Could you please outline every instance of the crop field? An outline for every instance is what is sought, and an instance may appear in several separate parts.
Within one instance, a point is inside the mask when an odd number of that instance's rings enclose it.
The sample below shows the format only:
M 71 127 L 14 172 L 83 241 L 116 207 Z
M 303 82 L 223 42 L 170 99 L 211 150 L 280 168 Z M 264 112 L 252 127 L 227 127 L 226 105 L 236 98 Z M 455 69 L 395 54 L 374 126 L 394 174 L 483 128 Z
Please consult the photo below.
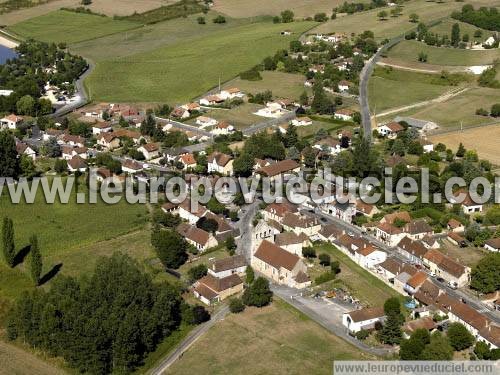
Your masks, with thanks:
M 111 17 L 115 15 L 122 16 L 132 15 L 134 12 L 141 13 L 157 8 L 177 2 L 177 0 L 143 0 L 139 1 L 135 0 L 120 0 L 119 4 L 113 0 L 92 0 L 92 3 L 86 7 L 96 13 L 104 14 Z
M 95 71 L 91 74 L 86 83 L 92 94 L 93 99 L 102 101 L 135 102 L 162 102 L 177 103 L 189 100 L 207 91 L 216 85 L 219 79 L 223 81 L 229 80 L 245 70 L 261 62 L 263 58 L 274 53 L 278 49 L 287 47 L 294 36 L 280 36 L 281 25 L 269 23 L 258 23 L 233 28 L 229 34 L 224 30 L 192 40 L 188 43 L 181 42 L 144 53 L 98 62 Z M 311 22 L 294 22 L 288 27 L 296 33 L 300 33 L 316 25 Z
M 74 43 L 86 40 L 98 38 L 102 36 L 121 32 L 135 28 L 140 27 L 140 25 L 129 21 L 118 21 L 108 17 L 59 10 L 18 23 L 9 27 L 8 30 L 24 38 L 32 38 L 47 42 L 59 42 Z
M 375 358 L 364 354 L 344 341 L 328 332 L 304 315 L 275 297 L 275 301 L 269 306 L 262 308 L 247 308 L 243 313 L 230 315 L 213 327 L 203 336 L 176 362 L 167 370 L 166 374 L 221 373 L 233 373 L 236 368 L 238 373 L 259 374 L 330 374 L 332 361 L 336 359 L 366 360 Z
M 8 26 L 36 17 L 47 14 L 54 11 L 58 10 L 63 7 L 73 8 L 81 5 L 81 0 L 53 0 L 46 3 L 41 4 L 36 6 L 13 11 L 6 13 L 0 15 L 0 24 Z
M 250 93 L 254 94 L 268 90 L 272 91 L 273 96 L 298 100 L 301 94 L 305 91 L 312 91 L 304 86 L 305 76 L 298 74 L 293 74 L 275 71 L 265 71 L 260 73 L 263 79 L 259 81 L 255 81 L 241 80 L 240 78 L 236 78 L 223 85 L 225 88 L 230 87 L 238 87 L 246 93 Z
M 388 57 L 396 63 L 400 61 L 404 62 L 409 61 L 417 61 L 420 52 L 424 52 L 428 57 L 427 63 L 450 66 L 468 66 L 492 64 L 495 60 L 500 58 L 500 49 L 482 50 L 469 50 L 441 47 L 429 46 L 424 43 L 416 41 L 403 41 L 389 50 Z
M 428 139 L 435 143 L 441 142 L 443 143 L 453 150 L 457 150 L 460 143 L 463 143 L 466 148 L 476 150 L 480 158 L 487 159 L 496 165 L 500 165 L 500 155 L 498 151 L 498 140 L 500 136 L 500 124 L 496 125 L 487 126 L 460 131 L 458 130 L 454 132 L 432 136 Z
M 413 109 L 406 112 L 398 113 L 401 116 L 408 116 L 422 119 L 432 121 L 444 128 L 454 128 L 459 129 L 461 121 L 464 127 L 473 126 L 495 122 L 494 118 L 476 115 L 475 112 L 478 108 L 490 109 L 491 105 L 499 102 L 500 94 L 500 90 L 485 88 L 473 88 L 459 95 L 440 103 L 433 103 L 427 106 Z
M 379 112 L 391 108 L 396 108 L 415 103 L 433 99 L 450 90 L 450 87 L 415 81 L 406 81 L 388 79 L 377 76 L 373 76 L 369 82 L 369 98 L 370 106 L 373 112 Z
M 333 8 L 342 4 L 344 0 L 275 0 L 271 1 L 259 0 L 250 1 L 240 0 L 215 0 L 213 9 L 219 12 L 236 18 L 240 18 L 264 15 L 279 15 L 284 10 L 288 9 L 292 10 L 297 18 L 312 16 L 317 13 L 323 12 L 330 16 Z
M 389 13 L 392 7 L 380 8 L 369 11 L 357 13 L 343 17 L 339 17 L 322 24 L 311 32 L 325 33 L 342 32 L 348 34 L 354 33 L 358 34 L 365 30 L 370 30 L 374 32 L 376 38 L 380 40 L 397 36 L 416 27 L 416 24 L 409 22 L 409 15 L 415 13 L 419 15 L 421 22 L 428 23 L 441 18 L 449 16 L 453 10 L 461 8 L 462 4 L 451 1 L 440 3 L 422 0 L 417 0 L 403 3 L 403 12 L 401 16 L 397 17 L 389 17 L 385 20 L 381 21 L 377 16 L 380 11 L 384 10 Z

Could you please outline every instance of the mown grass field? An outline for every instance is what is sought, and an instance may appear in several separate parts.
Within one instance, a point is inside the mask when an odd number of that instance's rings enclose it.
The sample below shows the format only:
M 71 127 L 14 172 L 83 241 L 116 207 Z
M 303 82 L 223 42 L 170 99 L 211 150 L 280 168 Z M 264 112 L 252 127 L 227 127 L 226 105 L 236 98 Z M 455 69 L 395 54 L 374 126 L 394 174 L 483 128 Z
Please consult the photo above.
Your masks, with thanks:
M 2 14 L 0 14 L 0 24 L 8 26 L 36 17 L 47 14 L 54 11 L 58 10 L 63 7 L 68 7 L 68 8 L 80 6 L 81 2 L 80 0 L 55 0 L 33 7 L 25 8 Z
M 213 327 L 203 336 L 175 363 L 168 369 L 167 374 L 191 374 L 196 373 L 225 374 L 237 372 L 251 374 L 331 374 L 332 360 L 337 359 L 376 359 L 362 353 L 351 345 L 331 334 L 304 315 L 276 297 L 272 305 L 261 309 L 247 308 L 243 313 L 230 315 Z
M 226 121 L 237 129 L 242 130 L 248 127 L 253 124 L 260 122 L 265 121 L 265 118 L 256 115 L 253 113 L 264 106 L 256 104 L 250 103 L 245 103 L 241 105 L 236 107 L 229 110 L 221 109 L 211 109 L 207 111 L 206 116 L 213 118 L 219 121 Z M 195 120 L 192 120 L 188 122 L 195 125 Z
M 495 60 L 500 58 L 500 49 L 482 50 L 469 50 L 441 47 L 429 46 L 422 42 L 414 41 L 402 41 L 388 51 L 387 56 L 396 63 L 399 61 L 404 62 L 408 61 L 413 62 L 417 61 L 420 52 L 424 52 L 428 57 L 427 63 L 435 65 L 454 66 L 468 66 L 492 64 Z
M 223 85 L 225 88 L 232 87 L 238 87 L 246 93 L 250 93 L 254 94 L 268 90 L 272 91 L 273 96 L 298 100 L 301 94 L 306 91 L 310 94 L 311 90 L 306 88 L 304 85 L 305 77 L 299 74 L 293 74 L 275 71 L 265 71 L 260 73 L 263 79 L 259 81 L 255 81 L 241 80 L 239 77 L 232 80 Z
M 24 38 L 32 38 L 47 42 L 56 42 L 74 43 L 86 40 L 98 38 L 107 35 L 117 33 L 136 28 L 142 25 L 127 21 L 118 21 L 108 17 L 79 13 L 61 10 L 58 10 L 53 12 L 18 23 L 9 27 L 8 30 Z M 101 48 L 106 48 L 102 45 Z
M 468 34 L 470 38 L 470 41 L 477 41 L 481 42 L 485 40 L 494 33 L 491 31 L 477 28 L 473 25 L 458 21 L 454 19 L 450 18 L 444 20 L 438 24 L 428 29 L 432 32 L 441 35 L 446 35 L 451 36 L 452 26 L 456 23 L 458 23 L 460 28 L 460 35 Z M 479 39 L 474 37 L 474 32 L 478 29 L 482 31 L 482 35 Z
M 274 0 L 271 2 L 263 0 L 246 1 L 244 0 L 216 0 L 213 9 L 217 11 L 235 18 L 240 18 L 264 15 L 279 15 L 284 10 L 288 9 L 292 10 L 297 18 L 312 16 L 317 13 L 323 12 L 330 16 L 333 8 L 342 4 L 344 0 Z
M 147 52 L 125 57 L 98 62 L 95 71 L 91 74 L 86 83 L 92 94 L 93 100 L 127 102 L 162 102 L 177 103 L 189 100 L 205 92 L 216 85 L 219 79 L 226 81 L 234 77 L 241 72 L 261 62 L 263 58 L 274 53 L 278 49 L 287 47 L 294 36 L 280 36 L 281 25 L 268 22 L 234 27 L 229 34 L 225 29 L 194 40 L 189 43 L 179 43 Z M 294 22 L 288 27 L 296 33 L 300 33 L 316 25 L 311 22 Z
M 403 14 L 398 17 L 389 17 L 385 20 L 381 21 L 377 16 L 380 11 L 384 10 L 389 13 L 392 7 L 380 8 L 369 11 L 357 13 L 343 17 L 339 17 L 335 20 L 331 20 L 315 28 L 312 32 L 325 33 L 341 32 L 348 34 L 354 33 L 358 34 L 365 30 L 370 30 L 375 33 L 375 37 L 379 40 L 390 38 L 400 35 L 416 27 L 416 24 L 409 22 L 409 15 L 415 13 L 419 15 L 421 22 L 427 23 L 449 16 L 453 10 L 461 8 L 463 4 L 452 1 L 448 1 L 440 3 L 422 0 L 418 0 L 403 3 Z M 494 3 L 491 1 L 479 0 L 476 3 Z
M 330 255 L 332 260 L 336 260 L 340 262 L 341 271 L 336 277 L 356 298 L 372 307 L 375 306 L 383 306 L 385 300 L 391 297 L 398 297 L 401 295 L 379 279 L 369 273 L 354 262 L 334 246 L 330 244 L 323 243 L 315 246 L 316 254 L 326 253 Z
M 493 118 L 485 116 L 480 116 L 475 114 L 476 109 L 481 108 L 490 109 L 491 105 L 500 102 L 500 91 L 496 89 L 482 88 L 471 88 L 471 89 L 444 102 L 438 103 L 433 103 L 424 107 L 412 109 L 406 112 L 398 113 L 401 116 L 409 116 L 432 121 L 444 128 L 453 128 L 460 129 L 460 123 L 463 123 L 464 128 L 474 125 L 488 124 L 497 121 Z
M 374 75 L 370 78 L 369 85 L 369 99 L 371 111 L 378 112 L 391 108 L 395 108 L 427 100 L 433 99 L 450 90 L 451 86 L 445 86 L 432 84 L 424 79 L 429 75 L 404 71 L 398 71 L 393 77 L 382 77 Z M 421 77 L 422 81 L 417 79 Z

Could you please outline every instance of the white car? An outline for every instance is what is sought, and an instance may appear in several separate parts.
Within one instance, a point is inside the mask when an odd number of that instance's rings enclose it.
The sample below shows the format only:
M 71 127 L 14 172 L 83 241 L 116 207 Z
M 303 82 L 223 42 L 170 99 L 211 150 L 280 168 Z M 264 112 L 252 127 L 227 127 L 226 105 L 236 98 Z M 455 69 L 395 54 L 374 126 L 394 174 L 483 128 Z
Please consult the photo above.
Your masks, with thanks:
M 448 284 L 448 286 L 452 289 L 456 289 L 458 288 L 458 284 L 457 283 L 453 281 L 449 281 Z

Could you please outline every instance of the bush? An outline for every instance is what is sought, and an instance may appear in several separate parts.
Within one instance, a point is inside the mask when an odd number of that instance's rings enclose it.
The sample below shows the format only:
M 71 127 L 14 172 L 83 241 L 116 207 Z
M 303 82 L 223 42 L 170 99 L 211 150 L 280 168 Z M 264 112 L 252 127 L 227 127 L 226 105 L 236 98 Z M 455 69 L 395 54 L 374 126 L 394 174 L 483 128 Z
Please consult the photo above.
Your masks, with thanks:
M 303 248 L 302 253 L 302 255 L 306 258 L 315 258 L 316 256 L 316 252 L 314 248 L 310 247 L 305 247 L 307 248 Z
M 199 24 L 206 24 L 206 22 L 205 17 L 200 16 L 200 17 L 197 18 L 198 25 Z
M 185 312 L 184 317 L 189 324 L 197 325 L 205 322 L 209 320 L 210 320 L 210 315 L 208 311 L 202 306 L 197 305 L 199 306 L 193 306 L 188 309 Z
M 366 330 L 363 329 L 359 331 L 355 334 L 355 337 L 359 340 L 364 340 L 369 337 L 369 332 Z
M 319 259 L 320 265 L 325 266 L 329 266 L 330 264 L 330 255 L 323 253 L 319 255 Z
M 490 112 L 491 116 L 495 117 L 499 117 L 500 115 L 500 103 L 497 103 L 492 105 L 491 110 Z
M 478 109 L 477 109 L 475 113 L 476 115 L 485 116 L 489 116 L 489 112 L 485 109 L 484 108 L 480 108 Z
M 239 298 L 232 298 L 229 303 L 229 308 L 232 314 L 233 313 L 239 313 L 244 311 L 245 309 L 245 305 L 241 299 Z
M 206 275 L 208 270 L 206 265 L 204 264 L 200 264 L 198 265 L 193 267 L 188 270 L 188 275 L 190 283 L 192 283 L 200 279 Z
M 315 278 L 315 284 L 318 285 L 319 285 L 332 280 L 336 277 L 335 273 L 328 271 Z
M 258 277 L 245 291 L 243 295 L 242 300 L 246 306 L 251 306 L 262 307 L 268 305 L 272 300 L 272 296 L 273 294 L 269 287 L 269 283 L 266 279 L 262 277 Z
M 329 19 L 328 18 L 326 14 L 327 13 L 318 13 L 314 15 L 314 21 L 319 22 L 325 22 Z
M 331 272 L 335 274 L 341 273 L 340 272 L 340 265 L 339 261 L 334 261 L 330 263 Z
M 456 351 L 460 351 L 465 349 L 471 346 L 474 342 L 474 338 L 470 332 L 463 325 L 459 323 L 452 323 L 449 327 L 447 332 L 447 336 L 450 344 Z
M 220 24 L 226 23 L 226 20 L 224 16 L 220 15 L 218 16 L 213 19 L 213 23 Z

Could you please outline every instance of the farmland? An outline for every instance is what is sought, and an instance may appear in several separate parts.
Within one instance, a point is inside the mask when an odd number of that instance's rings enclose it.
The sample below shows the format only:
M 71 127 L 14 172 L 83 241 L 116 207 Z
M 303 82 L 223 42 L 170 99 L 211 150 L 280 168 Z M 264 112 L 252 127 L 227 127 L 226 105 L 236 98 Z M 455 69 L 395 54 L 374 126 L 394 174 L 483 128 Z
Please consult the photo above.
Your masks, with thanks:
M 47 42 L 57 42 L 74 43 L 86 40 L 98 38 L 105 35 L 117 33 L 139 27 L 141 25 L 127 21 L 117 21 L 110 18 L 87 14 L 59 10 L 54 12 L 21 22 L 9 27 L 10 31 L 24 38 L 32 38 Z
M 86 83 L 91 90 L 93 99 L 105 101 L 149 102 L 181 102 L 191 99 L 215 86 L 220 77 L 224 82 L 260 62 L 265 57 L 272 54 L 278 49 L 286 47 L 294 36 L 280 36 L 281 25 L 264 22 L 232 28 L 231 33 L 224 31 L 211 33 L 210 35 L 194 39 L 188 44 L 182 42 L 143 53 L 99 62 Z M 296 22 L 289 26 L 296 33 L 300 33 L 312 27 L 314 22 Z M 182 80 L 177 79 L 182 76 Z
M 409 116 L 432 121 L 445 128 L 460 128 L 461 121 L 464 127 L 493 123 L 496 119 L 489 117 L 476 115 L 475 112 L 478 108 L 484 108 L 489 110 L 492 104 L 499 102 L 499 91 L 495 89 L 483 88 L 472 88 L 441 103 L 433 103 L 429 105 L 397 114 L 403 116 Z
M 466 148 L 476 150 L 480 158 L 483 158 L 489 160 L 496 165 L 500 165 L 500 156 L 498 152 L 498 140 L 500 136 L 500 125 L 493 125 L 470 129 L 432 136 L 430 140 L 435 143 L 442 142 L 453 150 L 457 150 L 459 144 L 463 143 Z
M 429 79 L 425 80 L 429 75 L 411 72 L 393 70 L 389 75 L 385 74 L 381 76 L 376 74 L 369 80 L 369 94 L 370 106 L 373 111 L 379 112 L 389 108 L 395 108 L 435 98 L 452 88 L 448 86 L 438 85 L 432 84 Z
M 429 31 L 436 33 L 440 35 L 451 35 L 451 31 L 453 24 L 458 23 L 460 28 L 460 35 L 468 34 L 471 41 L 476 41 L 480 42 L 485 40 L 494 33 L 488 30 L 480 29 L 472 25 L 450 18 L 444 20 L 438 24 L 430 28 Z M 475 38 L 473 33 L 477 30 L 481 30 L 482 34 L 481 38 Z
M 288 9 L 292 10 L 298 18 L 313 16 L 317 13 L 323 12 L 330 16 L 333 8 L 342 4 L 344 0 L 275 0 L 271 2 L 263 0 L 246 1 L 244 0 L 219 0 L 215 2 L 213 9 L 219 12 L 230 16 L 236 18 L 250 17 L 264 15 L 279 15 L 281 11 Z
M 248 308 L 242 313 L 229 316 L 213 327 L 190 348 L 166 373 L 171 374 L 216 373 L 227 373 L 232 369 L 238 369 L 238 373 L 251 373 L 296 374 L 300 373 L 317 374 L 330 374 L 332 359 L 373 359 L 331 334 L 302 314 L 276 297 L 271 306 L 260 309 Z
M 419 52 L 424 52 L 428 57 L 427 63 L 431 64 L 435 64 L 447 66 L 468 66 L 492 64 L 494 60 L 500 58 L 500 49 L 482 50 L 467 50 L 441 47 L 429 46 L 424 43 L 416 41 L 403 41 L 389 50 L 388 57 L 396 63 L 398 62 L 417 61 Z

